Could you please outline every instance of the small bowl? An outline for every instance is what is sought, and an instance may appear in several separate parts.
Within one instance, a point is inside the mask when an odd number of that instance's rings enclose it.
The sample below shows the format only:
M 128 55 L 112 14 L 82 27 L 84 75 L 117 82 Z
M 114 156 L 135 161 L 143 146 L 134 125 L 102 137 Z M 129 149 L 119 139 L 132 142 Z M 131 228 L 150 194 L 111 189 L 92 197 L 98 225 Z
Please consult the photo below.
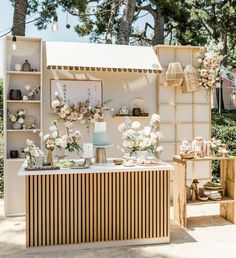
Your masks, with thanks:
M 203 196 L 198 196 L 198 200 L 202 201 L 206 201 L 210 198 L 209 197 L 205 195 Z
M 114 159 L 113 162 L 115 165 L 122 165 L 123 164 L 123 160 L 121 159 Z

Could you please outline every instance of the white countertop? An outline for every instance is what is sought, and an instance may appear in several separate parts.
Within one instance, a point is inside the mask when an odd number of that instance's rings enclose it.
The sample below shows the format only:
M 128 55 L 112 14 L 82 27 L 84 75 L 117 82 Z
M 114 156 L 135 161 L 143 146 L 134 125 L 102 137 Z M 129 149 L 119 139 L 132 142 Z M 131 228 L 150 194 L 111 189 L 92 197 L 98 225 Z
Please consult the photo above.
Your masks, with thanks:
M 116 165 L 111 162 L 95 164 L 90 167 L 86 169 L 82 169 L 74 168 L 76 169 L 68 168 L 61 168 L 57 170 L 46 170 L 26 171 L 25 168 L 25 161 L 19 170 L 18 173 L 19 176 L 41 175 L 65 174 L 77 174 L 98 173 L 104 173 L 125 172 L 132 172 L 153 171 L 170 170 L 174 170 L 173 166 L 169 164 L 159 160 L 159 161 L 162 165 L 150 166 L 140 166 L 136 165 L 131 167 L 129 167 L 122 165 Z

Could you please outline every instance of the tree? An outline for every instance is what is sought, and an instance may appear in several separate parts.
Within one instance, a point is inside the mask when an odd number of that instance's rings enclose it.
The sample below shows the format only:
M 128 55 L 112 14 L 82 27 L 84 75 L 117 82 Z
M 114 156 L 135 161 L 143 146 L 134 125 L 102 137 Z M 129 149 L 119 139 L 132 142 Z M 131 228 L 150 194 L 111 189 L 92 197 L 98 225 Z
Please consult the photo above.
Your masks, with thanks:
M 16 36 L 25 36 L 25 28 L 27 9 L 28 5 L 28 1 L 26 0 L 15 0 L 14 5 L 13 25 L 12 28 L 12 34 Z

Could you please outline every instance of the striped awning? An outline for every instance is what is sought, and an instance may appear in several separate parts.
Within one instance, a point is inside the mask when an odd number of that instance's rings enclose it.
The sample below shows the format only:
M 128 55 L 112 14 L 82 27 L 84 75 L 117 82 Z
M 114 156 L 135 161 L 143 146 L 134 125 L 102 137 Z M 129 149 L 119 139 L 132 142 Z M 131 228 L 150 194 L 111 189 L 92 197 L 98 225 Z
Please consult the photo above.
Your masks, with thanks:
M 153 73 L 161 72 L 162 69 L 157 56 L 153 47 L 141 46 L 114 45 L 106 44 L 77 43 L 73 42 L 46 42 L 46 52 L 47 68 L 50 69 L 69 70 L 100 71 L 129 72 L 138 72 Z

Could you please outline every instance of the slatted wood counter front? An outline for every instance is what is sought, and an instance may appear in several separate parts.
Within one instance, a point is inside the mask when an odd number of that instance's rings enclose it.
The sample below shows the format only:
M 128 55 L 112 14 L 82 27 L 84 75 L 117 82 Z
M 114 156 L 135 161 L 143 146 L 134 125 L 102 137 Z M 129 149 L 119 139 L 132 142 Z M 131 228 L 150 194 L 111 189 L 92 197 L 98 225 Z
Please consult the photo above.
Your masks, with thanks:
M 87 248 L 99 246 L 106 246 L 133 245 L 149 243 L 161 243 L 169 241 L 170 233 L 170 206 L 169 181 L 171 166 L 167 165 L 167 169 L 163 169 L 159 170 L 157 166 L 145 172 L 145 168 L 135 169 L 130 168 L 129 171 L 113 171 L 99 172 L 99 170 L 87 172 L 79 170 L 64 174 L 64 170 L 58 170 L 58 173 L 36 173 L 36 175 L 26 175 L 26 234 L 27 236 L 26 247 L 53 247 L 57 246 L 63 249 L 62 245 L 67 245 L 78 244 L 77 247 L 82 248 Z

